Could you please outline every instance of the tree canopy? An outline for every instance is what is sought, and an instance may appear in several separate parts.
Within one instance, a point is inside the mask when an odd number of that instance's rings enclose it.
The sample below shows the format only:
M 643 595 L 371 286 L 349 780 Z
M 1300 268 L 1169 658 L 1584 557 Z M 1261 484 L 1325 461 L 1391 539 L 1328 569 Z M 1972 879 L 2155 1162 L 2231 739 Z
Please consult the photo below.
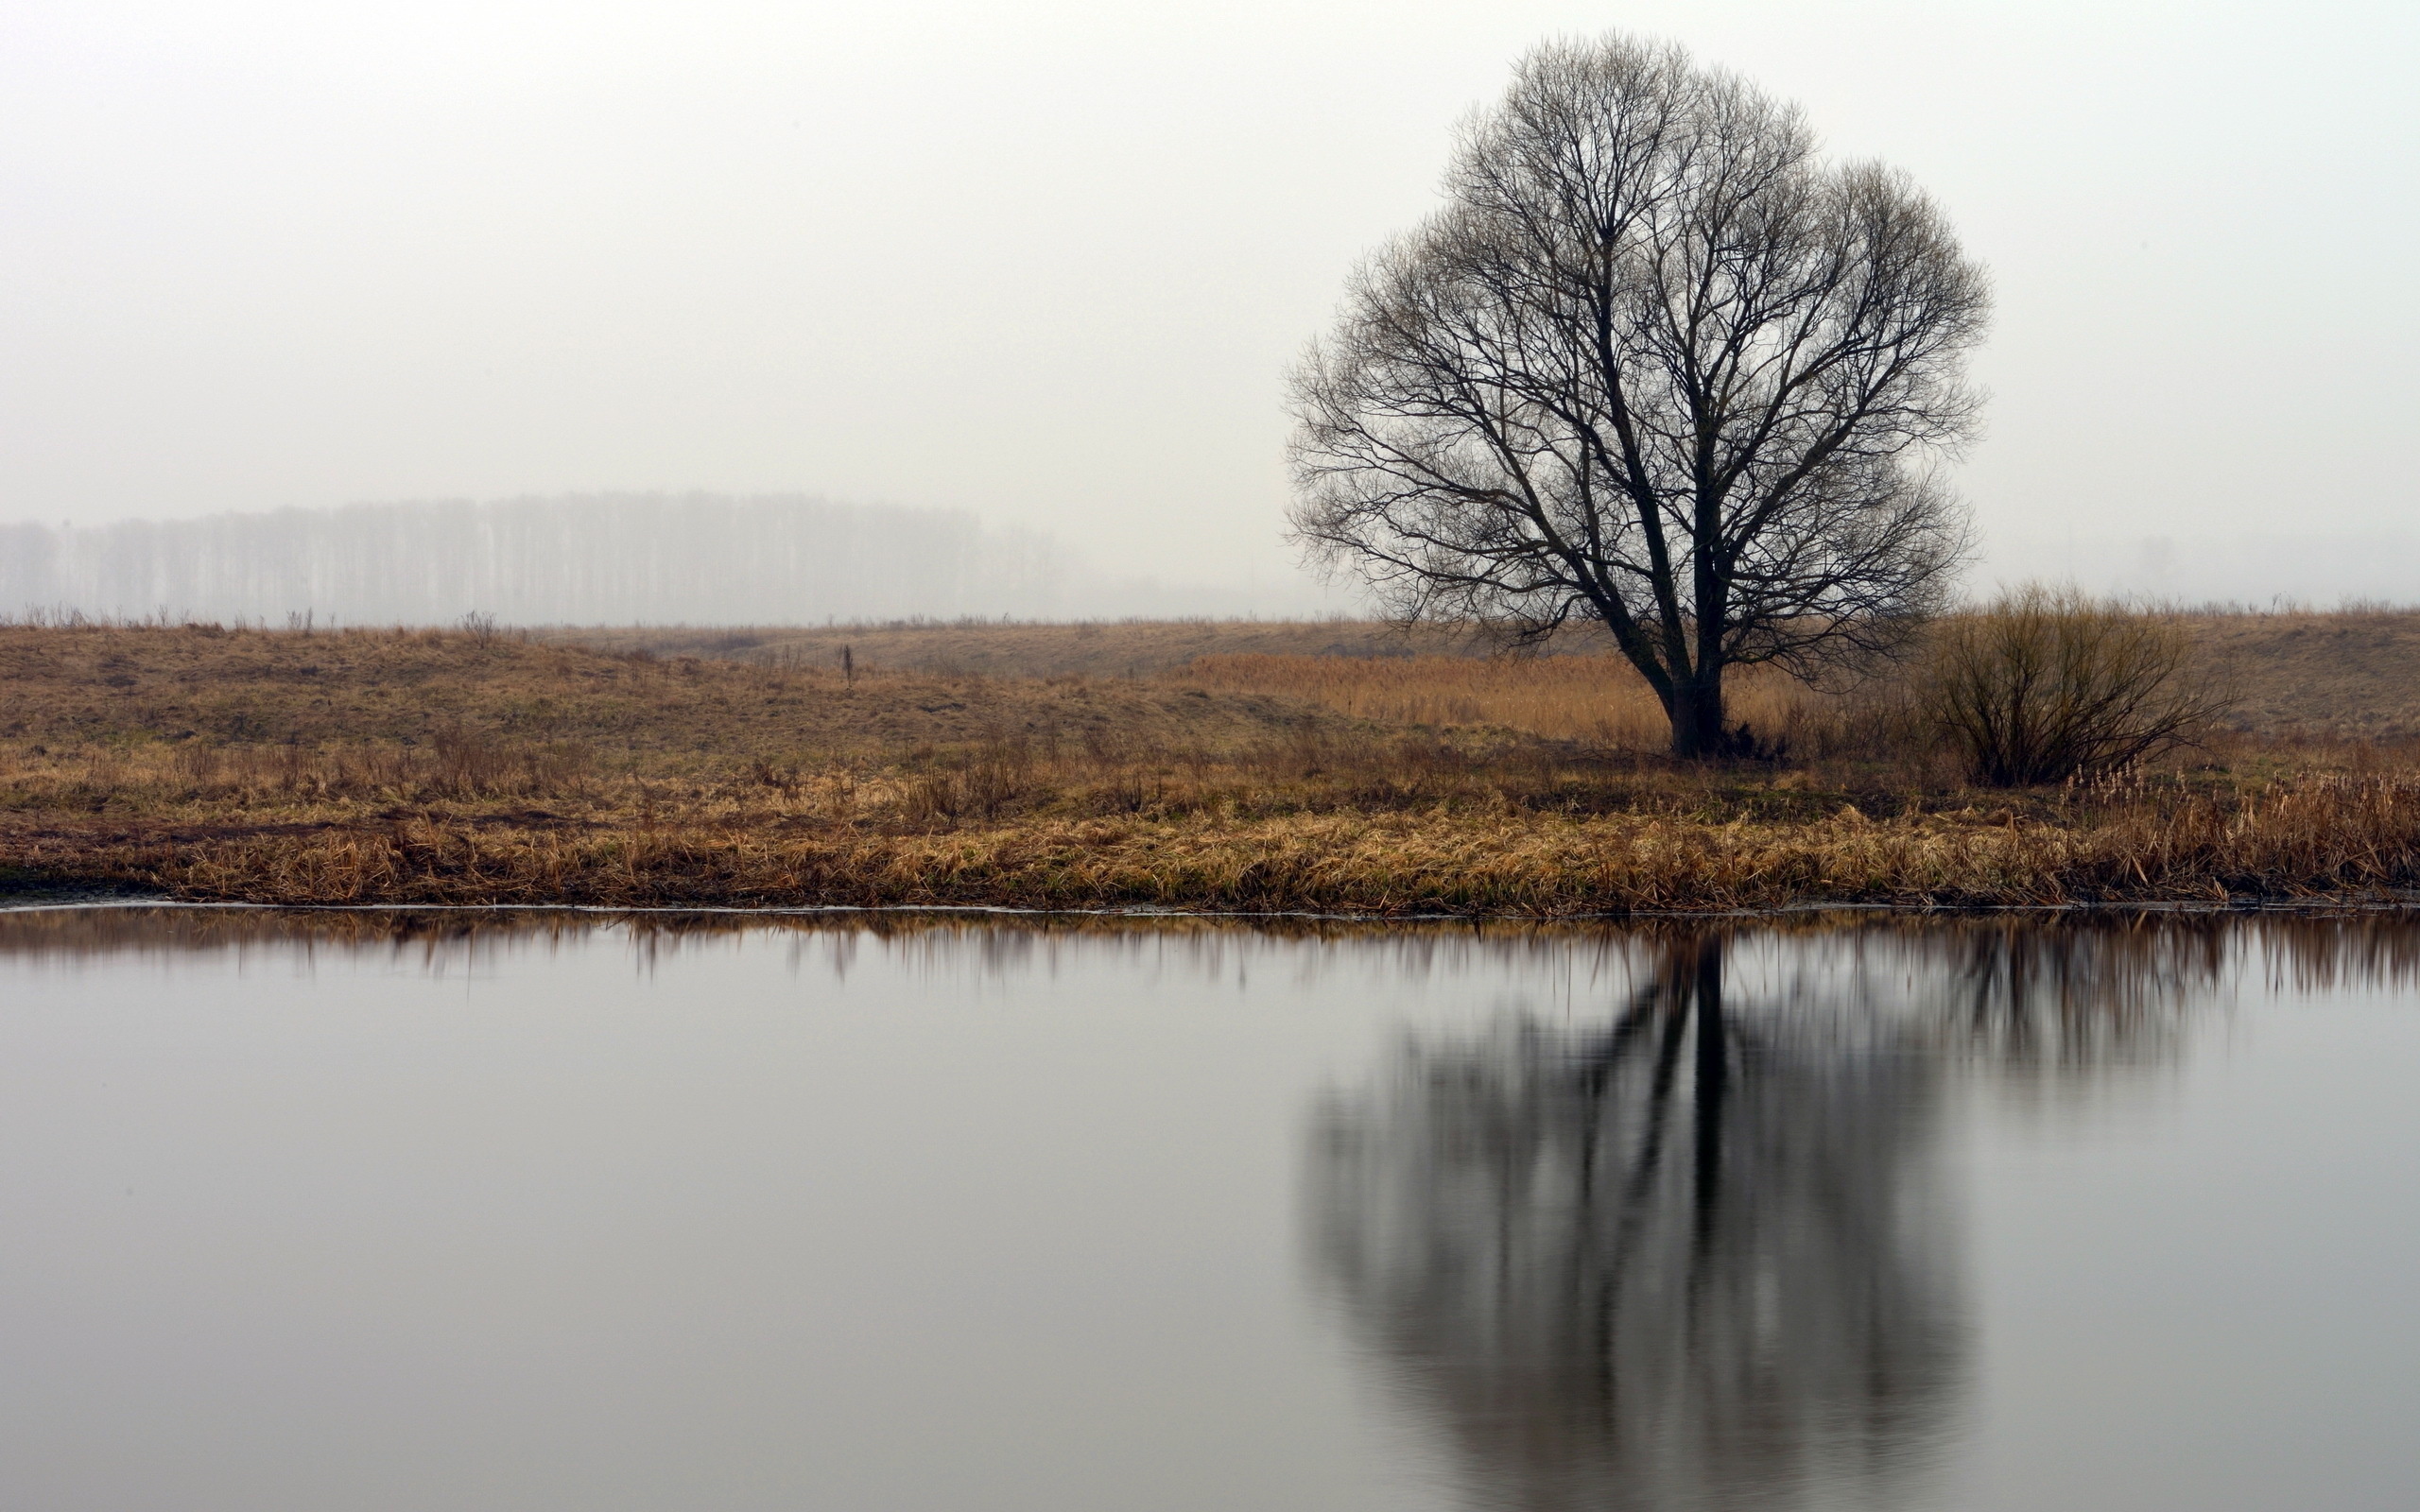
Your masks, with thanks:
M 1618 37 L 1543 45 L 1521 60 L 1508 94 L 1461 129 L 1438 213 L 1365 260 L 1351 277 L 1334 332 L 1313 345 L 1292 373 L 1296 535 L 1315 555 L 1364 577 L 1400 616 L 1470 618 L 1536 643 L 1577 617 L 1599 619 L 1665 704 L 1678 754 L 1720 754 L 1746 738 L 1723 723 L 1724 669 L 1770 661 L 1806 676 L 1842 658 L 1889 646 L 1941 601 L 1965 543 L 1964 514 L 1939 468 L 1974 431 L 1979 401 L 1962 370 L 1986 324 L 1989 287 L 1937 206 L 1898 170 L 1824 159 L 1799 111 L 1670 45 Z

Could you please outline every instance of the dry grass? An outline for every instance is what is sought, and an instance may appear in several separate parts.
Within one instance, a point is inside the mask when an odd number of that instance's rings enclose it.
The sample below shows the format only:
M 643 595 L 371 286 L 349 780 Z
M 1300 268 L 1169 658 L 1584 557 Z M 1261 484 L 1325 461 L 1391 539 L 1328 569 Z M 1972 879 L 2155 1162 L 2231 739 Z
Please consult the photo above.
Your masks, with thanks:
M 1163 686 L 1073 678 L 1012 680 L 873 668 L 847 681 L 836 668 L 784 669 L 686 656 L 665 657 L 462 631 L 348 629 L 340 632 L 0 626 L 0 740 L 44 746 L 170 744 L 427 747 L 454 729 L 510 743 L 570 743 L 590 748 L 606 766 L 672 770 L 965 743 L 1004 735 L 1232 747 L 1322 716 L 1293 704 Z
M 1216 809 L 915 824 L 899 794 L 814 795 L 790 807 L 728 802 L 658 804 L 633 813 L 476 817 L 430 811 L 289 827 L 83 827 L 10 833 L 11 859 L 57 878 L 141 883 L 182 896 L 297 903 L 388 902 L 1150 906 L 1253 910 L 1557 915 L 1764 907 L 1821 901 L 1948 905 L 2397 894 L 2420 883 L 2420 783 L 2408 779 L 2313 779 L 2252 797 L 2190 793 L 2101 797 L 2060 812 L 2027 817 L 1972 809 L 1871 819 L 1850 805 L 1820 818 L 1710 821 L 1690 815 L 1489 813 L 1452 806 L 1256 815 Z
M 2240 731 L 2393 740 L 2420 738 L 2420 613 L 2405 610 L 2185 616 L 2204 664 L 2235 701 L 2227 722 Z
M 1155 677 L 1208 654 L 1272 654 L 1370 658 L 1467 652 L 1480 648 L 1470 636 L 1432 626 L 1410 628 L 1363 621 L 1193 621 L 1069 622 L 1065 623 L 920 622 L 817 627 L 553 627 L 535 632 L 541 639 L 613 651 L 721 658 L 783 668 L 838 668 L 845 646 L 858 664 L 918 672 L 1010 678 L 1131 679 Z
M 1441 728 L 1494 727 L 1624 751 L 1656 753 L 1668 746 L 1668 724 L 1651 690 L 1626 661 L 1615 655 L 1487 658 L 1423 656 L 1378 660 L 1266 654 L 1205 656 L 1170 674 L 1171 680 L 1229 693 L 1272 695 L 1309 701 L 1358 718 L 1384 723 Z M 1853 749 L 1875 751 L 1896 738 L 1910 712 L 1904 692 L 1893 682 L 1878 681 L 1853 691 L 1817 692 L 1770 668 L 1748 668 L 1736 675 L 1728 689 L 1729 717 L 1801 754 L 1835 754 Z
M 998 678 L 1151 679 L 1215 657 L 1262 656 L 1386 662 L 1406 657 L 1486 657 L 1485 644 L 1433 627 L 1411 632 L 1368 623 L 1318 621 L 916 625 L 736 629 L 559 629 L 541 632 L 549 639 L 618 652 L 647 651 L 805 669 L 837 668 L 843 645 L 852 646 L 858 666 L 933 674 L 973 673 Z M 2245 732 L 2394 740 L 2420 736 L 2420 610 L 2385 610 L 2329 612 L 2180 612 L 2169 616 L 2190 634 L 2200 663 L 2236 697 L 2231 727 Z M 1583 630 L 1557 646 L 1557 652 L 1584 658 L 1609 655 L 1605 641 Z
M 2009 795 L 1965 791 L 1900 724 L 1905 709 L 1873 691 L 1848 697 L 1744 682 L 1740 712 L 1792 738 L 1793 763 L 1717 768 L 1665 762 L 1643 690 L 1605 659 L 1220 657 L 1158 680 L 1003 679 L 877 670 L 846 682 L 837 672 L 632 654 L 468 633 L 0 628 L 0 865 L 18 886 L 88 885 L 276 902 L 878 903 L 1552 915 L 1750 907 L 1824 901 L 1956 904 L 2375 894 L 2420 886 L 2420 765 L 2406 747 L 2368 739 L 2245 736 L 2169 772 Z

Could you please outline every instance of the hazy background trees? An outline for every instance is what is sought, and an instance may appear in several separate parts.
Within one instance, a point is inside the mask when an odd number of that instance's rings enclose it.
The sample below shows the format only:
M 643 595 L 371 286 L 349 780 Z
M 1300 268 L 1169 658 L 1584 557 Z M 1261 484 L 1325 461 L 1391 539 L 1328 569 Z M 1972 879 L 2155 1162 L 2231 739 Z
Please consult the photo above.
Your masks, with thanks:
M 1298 612 L 1313 603 L 1307 593 L 1261 594 L 1108 576 L 1047 534 L 989 528 L 968 511 L 850 505 L 793 494 L 737 497 L 697 492 L 369 505 L 81 526 L 0 525 L 0 612 L 73 610 L 93 617 L 174 616 L 269 621 L 308 613 L 323 624 L 449 623 L 475 611 L 510 624 L 786 624 L 914 617 Z
M 1875 163 L 1827 163 L 1798 111 L 1673 47 L 1618 37 L 1542 46 L 1521 61 L 1505 99 L 1465 126 L 1445 180 L 1446 208 L 1365 262 L 1350 282 L 1339 323 L 1294 372 L 1296 531 L 1315 553 L 1365 577 L 1400 615 L 1481 618 L 1537 641 L 1577 616 L 1600 620 L 1663 701 L 1677 754 L 1719 753 L 1738 738 L 1724 723 L 1723 675 L 1730 665 L 1774 662 L 1803 672 L 1880 646 L 1941 602 L 1964 544 L 1963 515 L 1933 471 L 1972 431 L 1979 397 L 1963 383 L 1963 360 L 1983 332 L 1989 291 L 1936 206 L 1902 175 Z

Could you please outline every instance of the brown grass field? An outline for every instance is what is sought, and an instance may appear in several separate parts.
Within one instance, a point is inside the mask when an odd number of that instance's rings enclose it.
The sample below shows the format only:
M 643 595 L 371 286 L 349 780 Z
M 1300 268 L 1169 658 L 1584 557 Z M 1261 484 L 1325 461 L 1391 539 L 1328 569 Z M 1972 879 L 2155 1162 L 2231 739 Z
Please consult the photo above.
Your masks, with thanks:
M 1347 678 L 1386 679 L 1392 661 L 1426 657 L 1450 662 L 1498 661 L 1475 638 L 1427 627 L 1412 631 L 1363 622 L 1202 622 L 1117 624 L 939 624 L 769 629 L 554 629 L 533 632 L 543 639 L 612 650 L 741 661 L 772 667 L 838 668 L 842 646 L 850 646 L 857 662 L 906 671 L 1010 678 L 1149 679 L 1229 656 L 1309 657 Z M 2238 698 L 2235 730 L 2389 738 L 2420 736 L 2420 611 L 2179 613 L 2204 647 L 2208 672 Z M 1585 630 L 1569 634 L 1547 662 L 1611 656 L 1611 645 Z M 1629 689 L 1645 699 L 1628 670 L 1616 661 L 1602 684 L 1591 674 L 1574 675 L 1582 697 L 1596 685 Z M 1499 673 L 1455 666 L 1439 675 L 1467 679 L 1481 693 L 1511 684 Z
M 1893 678 L 1819 694 L 1767 674 L 1739 679 L 1733 712 L 1788 747 L 1779 762 L 1696 766 L 1662 758 L 1660 719 L 1634 674 L 1599 653 L 1514 659 L 1479 655 L 1469 642 L 1351 624 L 920 627 L 773 632 L 273 631 L 197 627 L 0 627 L 0 885 L 23 897 L 77 888 L 287 903 L 573 903 L 621 906 L 980 905 L 1547 916 L 1870 902 L 1946 905 L 2403 896 L 2420 883 L 2420 614 L 2204 616 L 2191 622 L 2206 672 L 2236 696 L 2228 725 L 2157 767 L 2046 790 L 1970 790 Z

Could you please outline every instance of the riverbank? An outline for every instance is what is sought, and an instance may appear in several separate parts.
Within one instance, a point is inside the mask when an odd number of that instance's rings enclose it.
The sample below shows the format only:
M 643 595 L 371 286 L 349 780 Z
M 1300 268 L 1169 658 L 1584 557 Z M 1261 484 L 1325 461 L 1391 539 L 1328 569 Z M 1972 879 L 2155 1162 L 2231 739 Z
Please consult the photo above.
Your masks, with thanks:
M 1849 804 L 1824 817 L 1712 818 L 1634 814 L 1465 813 L 1450 809 L 1023 818 L 917 826 L 859 826 L 783 808 L 728 805 L 628 814 L 458 807 L 252 823 L 10 818 L 0 833 L 0 860 L 21 885 L 134 887 L 182 899 L 285 903 L 559 903 L 617 906 L 976 905 L 1554 916 L 1843 902 L 1951 906 L 2365 896 L 2420 885 L 2420 783 L 2398 778 L 2329 778 L 2289 783 L 2235 802 L 2197 793 L 2135 794 L 2064 816 L 1971 809 L 1870 818 Z
M 2420 885 L 2420 768 L 2404 742 L 2240 730 L 2184 763 L 2115 781 L 2014 793 L 1967 789 L 1887 696 L 1770 705 L 1803 753 L 1790 763 L 1684 766 L 1624 741 L 1623 698 L 1585 666 L 1253 655 L 1193 662 L 1156 679 L 1019 679 L 753 664 L 466 633 L 0 628 L 0 892 L 104 887 L 224 902 L 649 905 L 974 905 L 1549 917 L 1841 903 L 1964 906 L 2378 896 Z M 1370 717 L 1392 699 L 1435 722 Z

